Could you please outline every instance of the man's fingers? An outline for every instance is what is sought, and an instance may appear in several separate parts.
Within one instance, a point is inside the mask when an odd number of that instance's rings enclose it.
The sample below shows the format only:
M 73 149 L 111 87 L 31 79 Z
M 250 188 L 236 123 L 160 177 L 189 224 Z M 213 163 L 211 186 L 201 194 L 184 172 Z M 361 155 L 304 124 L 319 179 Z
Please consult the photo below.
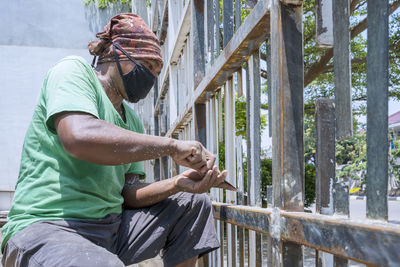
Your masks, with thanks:
M 214 166 L 216 159 L 216 158 L 212 153 L 207 150 L 205 150 L 206 154 L 207 164 L 207 168 L 210 169 Z
M 200 193 L 206 192 L 208 189 L 209 184 L 212 183 L 213 170 L 209 170 L 204 177 L 200 182 L 198 185 L 199 185 Z

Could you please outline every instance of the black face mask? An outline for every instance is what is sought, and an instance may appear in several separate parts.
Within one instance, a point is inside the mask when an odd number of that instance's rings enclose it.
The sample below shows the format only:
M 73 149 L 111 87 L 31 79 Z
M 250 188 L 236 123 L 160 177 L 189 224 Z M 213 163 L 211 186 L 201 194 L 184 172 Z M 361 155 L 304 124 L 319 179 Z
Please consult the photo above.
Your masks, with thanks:
M 118 44 L 114 42 L 113 47 L 113 51 L 117 66 L 124 84 L 125 90 L 128 96 L 128 101 L 134 103 L 138 102 L 140 100 L 145 98 L 152 87 L 155 81 L 155 77 L 148 69 L 138 62 L 132 57 Z M 123 52 L 131 61 L 135 63 L 134 67 L 128 74 L 123 74 L 120 64 L 118 56 L 116 52 L 116 48 Z

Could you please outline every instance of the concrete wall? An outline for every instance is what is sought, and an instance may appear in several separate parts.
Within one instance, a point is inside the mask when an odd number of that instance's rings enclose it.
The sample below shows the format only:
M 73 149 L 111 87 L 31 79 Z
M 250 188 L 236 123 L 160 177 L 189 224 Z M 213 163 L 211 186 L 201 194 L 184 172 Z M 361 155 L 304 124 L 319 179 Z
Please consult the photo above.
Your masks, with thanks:
M 87 42 L 95 39 L 95 33 L 103 30 L 104 26 L 113 15 L 123 12 L 129 12 L 129 7 L 115 5 L 108 9 L 100 11 L 93 5 L 85 6 L 83 0 L 29 0 L 0 1 L 0 35 L 0 85 L 0 146 L 1 150 L 0 157 L 0 210 L 8 210 L 11 204 L 13 192 L 18 176 L 20 156 L 26 130 L 30 122 L 43 80 L 49 68 L 62 58 L 69 55 L 80 55 L 90 62 L 92 57 L 87 50 Z

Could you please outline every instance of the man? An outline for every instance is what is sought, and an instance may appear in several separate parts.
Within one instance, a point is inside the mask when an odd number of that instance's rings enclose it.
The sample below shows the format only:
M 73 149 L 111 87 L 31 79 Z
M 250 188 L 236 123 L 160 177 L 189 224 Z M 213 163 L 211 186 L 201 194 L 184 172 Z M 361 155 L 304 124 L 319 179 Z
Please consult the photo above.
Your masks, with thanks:
M 136 114 L 122 99 L 135 103 L 147 95 L 162 67 L 159 41 L 139 16 L 131 14 L 121 14 L 112 18 L 102 33 L 96 34 L 100 40 L 89 44 L 90 53 L 99 57 L 97 66 L 94 70 L 80 57 L 67 57 L 54 66 L 46 76 L 36 108 L 24 142 L 19 177 L 7 224 L 3 228 L 3 266 L 124 266 L 156 256 L 161 250 L 165 266 L 194 266 L 197 257 L 219 247 L 213 223 L 210 202 L 205 193 L 212 187 L 223 187 L 227 171 L 220 172 L 214 164 L 215 157 L 198 142 L 173 140 L 168 138 L 144 135 L 142 123 Z M 170 155 L 177 164 L 192 168 L 174 177 L 150 184 L 139 183 L 139 177 L 145 175 L 140 161 L 157 158 Z

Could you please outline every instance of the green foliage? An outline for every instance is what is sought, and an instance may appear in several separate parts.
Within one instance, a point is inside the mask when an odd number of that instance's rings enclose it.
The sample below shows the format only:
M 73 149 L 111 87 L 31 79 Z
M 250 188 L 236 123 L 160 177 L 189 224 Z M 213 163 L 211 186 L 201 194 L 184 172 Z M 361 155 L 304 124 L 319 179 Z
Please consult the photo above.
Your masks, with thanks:
M 309 207 L 311 205 L 315 202 L 315 166 L 311 164 L 305 164 L 305 194 L 304 205 L 305 207 Z
M 348 180 L 360 180 L 361 184 L 365 183 L 366 173 L 366 132 L 362 132 L 358 131 L 350 138 L 337 142 L 336 149 L 336 160 L 338 165 L 347 165 L 337 172 L 337 178 L 347 181 Z
M 305 167 L 305 204 L 304 202 L 305 207 L 309 207 L 311 205 L 315 202 L 315 166 L 310 164 L 306 164 Z M 267 186 L 272 184 L 272 160 L 268 158 L 262 158 L 261 161 L 261 194 L 263 199 L 267 199 Z M 247 191 L 247 163 L 246 160 L 243 164 L 243 168 L 245 185 L 245 191 Z
M 243 136 L 246 140 L 247 134 L 247 126 L 246 107 L 247 105 L 245 97 L 236 98 L 235 101 L 235 111 L 236 131 L 236 136 Z M 261 115 L 261 123 L 260 128 L 261 126 L 261 131 L 262 133 L 265 129 L 267 125 L 267 116 L 265 115 Z
M 366 95 L 366 57 L 367 47 L 366 34 L 360 34 L 351 41 L 352 75 L 352 99 L 356 103 L 353 107 L 353 113 L 365 115 L 366 111 L 365 107 Z M 389 73 L 389 81 L 390 85 L 389 92 L 389 97 L 393 100 L 400 100 L 400 12 L 395 12 L 390 16 L 389 23 L 389 41 L 390 49 L 389 54 L 390 58 Z M 304 60 L 305 74 L 327 49 L 325 48 L 317 48 L 315 38 L 315 14 L 314 9 L 315 5 L 314 0 L 306 0 L 303 2 L 304 42 Z M 321 74 L 310 84 L 305 89 L 305 106 L 313 106 L 316 99 L 323 97 L 333 97 L 334 93 L 333 59 L 332 58 Z M 360 0 L 350 18 L 350 23 L 352 28 L 365 18 L 367 10 L 367 0 Z
M 97 3 L 97 7 L 100 9 L 104 9 L 108 7 L 112 4 L 115 3 L 119 3 L 129 5 L 130 9 L 131 7 L 131 0 L 83 0 L 86 5 L 92 4 L 93 3 Z M 146 2 L 150 1 L 151 0 L 146 0 Z

